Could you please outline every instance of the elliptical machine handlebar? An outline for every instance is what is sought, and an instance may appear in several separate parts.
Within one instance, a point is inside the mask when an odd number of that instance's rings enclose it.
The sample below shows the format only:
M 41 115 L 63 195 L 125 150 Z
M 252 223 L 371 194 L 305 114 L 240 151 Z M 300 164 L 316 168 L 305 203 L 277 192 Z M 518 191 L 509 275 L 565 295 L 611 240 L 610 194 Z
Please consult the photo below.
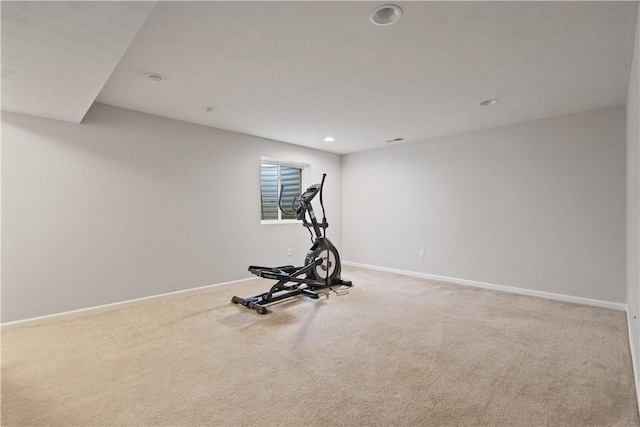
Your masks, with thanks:
M 298 201 L 298 196 L 294 197 L 293 201 L 291 206 L 293 210 L 293 212 L 287 212 L 284 208 L 282 204 L 282 198 L 284 191 L 284 184 L 281 184 L 279 197 L 278 200 L 278 206 L 281 212 L 286 215 L 298 215 L 298 210 L 301 208 L 296 209 L 295 206 L 296 201 Z
M 323 217 L 322 219 L 322 223 L 325 229 L 325 234 L 326 232 L 326 228 L 325 224 L 327 224 L 326 219 L 325 209 L 323 201 L 323 192 L 324 182 L 326 177 L 326 173 L 323 173 L 322 180 L 320 186 L 320 204 L 322 208 Z
M 286 215 L 295 215 L 298 220 L 303 220 L 305 223 L 305 211 L 310 210 L 311 204 L 310 206 L 311 201 L 315 198 L 318 193 L 320 194 L 320 203 L 323 213 L 323 219 L 322 223 L 326 225 L 326 217 L 323 199 L 323 189 L 326 173 L 323 173 L 321 184 L 314 184 L 309 187 L 299 196 L 295 196 L 291 204 L 292 211 L 287 211 L 282 204 L 282 200 L 284 191 L 284 184 L 281 184 L 278 200 L 278 206 L 281 212 Z M 297 207 L 295 203 L 299 203 Z
M 323 173 L 321 182 L 320 187 L 320 203 L 323 208 L 324 208 L 323 199 L 323 190 L 324 182 L 326 177 L 326 173 Z

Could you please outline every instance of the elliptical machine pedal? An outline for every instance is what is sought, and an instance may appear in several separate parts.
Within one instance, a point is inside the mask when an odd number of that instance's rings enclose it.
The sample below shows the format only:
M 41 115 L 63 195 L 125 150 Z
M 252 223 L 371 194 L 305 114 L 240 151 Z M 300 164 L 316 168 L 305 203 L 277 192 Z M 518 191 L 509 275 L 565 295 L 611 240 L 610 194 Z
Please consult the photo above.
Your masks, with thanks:
M 333 287 L 340 286 L 353 287 L 352 282 L 341 277 L 341 265 L 338 251 L 326 236 L 326 231 L 328 227 L 323 200 L 323 188 L 326 174 L 323 174 L 321 183 L 312 185 L 300 197 L 295 197 L 291 205 L 293 212 L 286 211 L 282 205 L 282 196 L 285 185 L 281 185 L 278 204 L 280 211 L 287 215 L 295 215 L 297 219 L 302 221 L 302 225 L 310 231 L 312 239 L 312 246 L 307 253 L 302 267 L 296 267 L 291 265 L 278 267 L 249 266 L 248 271 L 260 277 L 277 281 L 268 292 L 243 298 L 236 296 L 232 297 L 231 302 L 255 310 L 260 314 L 268 314 L 267 305 L 299 295 L 303 295 L 315 299 L 320 298 L 315 289 L 328 288 L 332 290 L 338 295 L 344 295 L 349 291 L 335 291 Z M 323 214 L 322 222 L 318 222 L 310 202 L 320 193 L 320 203 Z

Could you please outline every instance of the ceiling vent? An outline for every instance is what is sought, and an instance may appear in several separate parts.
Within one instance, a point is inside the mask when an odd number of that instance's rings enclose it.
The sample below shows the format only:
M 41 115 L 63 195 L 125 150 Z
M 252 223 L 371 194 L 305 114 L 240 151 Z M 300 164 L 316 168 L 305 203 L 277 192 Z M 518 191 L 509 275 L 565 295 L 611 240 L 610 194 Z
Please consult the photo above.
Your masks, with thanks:
M 400 138 L 395 138 L 387 140 L 384 142 L 389 143 L 400 142 L 405 140 L 405 138 L 399 137 Z
M 163 81 L 164 79 L 164 77 L 158 74 L 147 74 L 147 79 L 152 82 L 155 83 L 159 83 Z
M 486 106 L 495 105 L 498 101 L 498 99 L 490 99 L 488 100 L 483 101 L 478 104 L 482 106 Z

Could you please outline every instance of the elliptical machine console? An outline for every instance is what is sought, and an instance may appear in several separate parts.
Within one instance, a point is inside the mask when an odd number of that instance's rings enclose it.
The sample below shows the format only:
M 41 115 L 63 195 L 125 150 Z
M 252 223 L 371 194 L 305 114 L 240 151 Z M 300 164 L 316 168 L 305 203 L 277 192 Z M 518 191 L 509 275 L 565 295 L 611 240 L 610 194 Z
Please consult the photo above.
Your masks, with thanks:
M 323 174 L 321 184 L 310 185 L 300 197 L 295 197 L 291 205 L 292 211 L 287 211 L 282 205 L 283 184 L 281 188 L 278 204 L 280 210 L 287 215 L 294 215 L 311 234 L 312 246 L 307 252 L 303 266 L 297 267 L 290 265 L 275 267 L 251 266 L 247 270 L 260 277 L 277 281 L 268 292 L 244 298 L 234 296 L 231 301 L 235 304 L 239 304 L 255 310 L 261 314 L 268 314 L 266 305 L 299 295 L 304 295 L 316 299 L 320 298 L 315 289 L 326 288 L 331 289 L 335 286 L 352 286 L 352 282 L 341 278 L 341 266 L 339 254 L 336 248 L 326 236 L 327 223 L 323 201 L 323 188 L 326 174 Z M 323 216 L 322 221 L 318 222 L 311 202 L 319 193 Z

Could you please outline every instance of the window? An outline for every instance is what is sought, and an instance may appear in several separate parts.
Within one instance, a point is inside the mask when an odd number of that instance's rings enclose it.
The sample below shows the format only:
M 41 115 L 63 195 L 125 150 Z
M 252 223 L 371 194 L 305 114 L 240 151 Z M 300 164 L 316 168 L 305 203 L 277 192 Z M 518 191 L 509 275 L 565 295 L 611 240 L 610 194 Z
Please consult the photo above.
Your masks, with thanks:
M 291 215 L 284 214 L 279 210 L 278 205 L 281 185 L 284 185 L 282 197 L 282 204 L 285 209 L 291 211 L 292 203 L 295 197 L 300 196 L 303 188 L 303 179 L 308 165 L 262 158 L 261 163 L 260 183 L 261 195 L 261 219 L 263 223 L 279 222 L 289 220 L 296 220 L 295 214 Z

